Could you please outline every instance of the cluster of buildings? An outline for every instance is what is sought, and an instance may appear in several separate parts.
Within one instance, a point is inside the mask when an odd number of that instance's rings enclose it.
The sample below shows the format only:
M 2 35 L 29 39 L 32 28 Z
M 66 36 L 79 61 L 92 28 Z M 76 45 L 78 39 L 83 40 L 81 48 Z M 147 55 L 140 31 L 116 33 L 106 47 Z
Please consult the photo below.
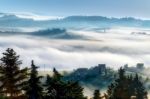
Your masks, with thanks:
M 89 76 L 96 75 L 106 75 L 107 73 L 106 65 L 104 64 L 99 64 L 96 66 L 92 67 L 88 69 L 89 68 L 79 68 L 73 72 L 77 75 L 80 75 L 81 78 L 83 76 L 84 78 L 87 74 Z
M 124 69 L 131 72 L 138 72 L 136 73 L 140 72 L 145 69 L 144 64 L 145 63 L 137 63 L 136 66 L 133 66 L 129 67 L 128 64 L 124 65 Z

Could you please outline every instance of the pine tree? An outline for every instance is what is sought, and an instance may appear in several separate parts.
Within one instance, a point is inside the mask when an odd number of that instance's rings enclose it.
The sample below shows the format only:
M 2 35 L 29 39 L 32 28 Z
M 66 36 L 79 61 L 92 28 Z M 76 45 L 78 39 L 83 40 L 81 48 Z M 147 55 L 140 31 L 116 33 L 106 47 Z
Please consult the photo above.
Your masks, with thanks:
M 136 97 L 136 99 L 147 99 L 147 93 L 141 81 L 140 80 L 138 75 L 136 73 L 136 75 L 134 78 L 132 75 L 128 76 L 125 76 L 125 72 L 124 69 L 120 68 L 118 72 L 119 76 L 119 78 L 115 80 L 115 82 L 113 83 L 108 87 L 107 94 L 109 98 L 110 99 L 130 99 L 132 97 Z
M 38 72 L 37 69 L 38 67 L 34 65 L 34 61 L 32 61 L 31 66 L 31 70 L 30 77 L 28 81 L 28 86 L 27 84 L 26 91 L 27 99 L 42 99 L 43 91 L 42 93 L 43 90 L 41 82 L 40 83 L 41 76 L 38 76 Z
M 95 90 L 94 92 L 94 96 L 93 99 L 101 99 L 101 95 L 99 90 Z
M 124 85 L 125 82 L 124 82 L 126 78 L 125 77 L 125 73 L 124 69 L 120 68 L 118 72 L 119 76 L 118 79 L 116 79 L 114 83 L 113 83 L 109 86 L 108 87 L 107 94 L 108 92 L 109 99 L 126 99 L 122 97 L 126 96 L 124 95 L 126 91 L 125 92 Z
M 53 78 L 48 75 L 47 75 L 46 79 L 46 83 L 45 84 L 46 90 L 45 99 L 56 99 L 56 91 L 53 86 L 54 85 L 54 81 Z
M 53 79 L 57 81 L 61 81 L 61 80 L 63 76 L 54 68 L 53 71 Z
M 23 95 L 22 90 L 25 84 L 25 80 L 27 79 L 27 73 L 28 69 L 27 68 L 21 69 L 20 70 L 20 66 L 22 63 L 19 59 L 19 57 L 13 49 L 8 48 L 6 51 L 6 52 L 3 53 L 3 57 L 0 59 L 2 63 L 1 62 L 0 69 L 0 80 L 2 84 L 1 83 L 0 90 L 1 94 L 2 94 L 9 97 L 9 99 L 20 99 L 22 95 Z
M 53 99 L 65 99 L 62 97 L 65 97 L 65 90 L 64 92 L 65 88 L 65 82 L 62 81 L 62 77 L 63 77 L 54 67 L 53 72 L 53 76 L 52 77 L 48 76 L 47 75 L 47 80 L 46 84 L 47 88 L 47 99 L 50 99 L 48 98 Z
M 147 97 L 147 93 L 141 81 L 140 80 L 139 76 L 138 75 L 137 73 L 135 77 L 134 77 L 133 81 L 132 81 L 135 94 L 135 95 L 137 98 L 138 99 L 146 99 Z
M 66 89 L 65 90 L 66 94 L 66 98 L 69 99 L 86 99 L 86 97 L 84 97 L 83 93 L 83 89 L 79 84 L 78 82 L 67 82 L 66 85 Z
M 111 98 L 113 95 L 114 84 L 112 82 L 111 85 L 108 86 L 107 94 L 105 94 L 105 98 L 108 97 L 106 98 L 113 99 Z
M 79 82 L 73 82 L 65 81 L 64 82 L 63 77 L 54 67 L 53 71 L 53 75 L 52 77 L 48 76 L 47 77 L 46 84 L 47 90 L 47 94 L 46 99 L 86 99 L 83 94 L 83 88 L 77 83 Z

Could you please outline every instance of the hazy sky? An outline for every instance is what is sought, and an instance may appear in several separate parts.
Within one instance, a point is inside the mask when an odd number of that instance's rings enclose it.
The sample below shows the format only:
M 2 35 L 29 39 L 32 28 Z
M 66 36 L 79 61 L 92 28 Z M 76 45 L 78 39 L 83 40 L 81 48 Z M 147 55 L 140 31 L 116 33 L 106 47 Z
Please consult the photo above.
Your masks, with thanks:
M 94 15 L 111 16 L 115 17 L 130 16 L 146 18 L 150 18 L 150 0 L 0 0 L 0 11 L 3 12 L 27 12 L 45 15 L 56 16 L 61 16 L 80 15 Z

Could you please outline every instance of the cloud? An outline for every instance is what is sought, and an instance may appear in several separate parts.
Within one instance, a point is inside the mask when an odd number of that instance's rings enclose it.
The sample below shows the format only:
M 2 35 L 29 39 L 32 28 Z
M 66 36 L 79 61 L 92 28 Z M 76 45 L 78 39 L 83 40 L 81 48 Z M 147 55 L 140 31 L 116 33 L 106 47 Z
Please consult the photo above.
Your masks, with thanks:
M 1 35 L 0 38 L 0 52 L 4 52 L 5 49 L 9 47 L 9 48 L 13 48 L 21 57 L 23 61 L 23 65 L 21 66 L 30 66 L 30 63 L 32 59 L 34 59 L 36 64 L 42 68 L 45 66 L 46 69 L 50 69 L 54 67 L 61 70 L 71 70 L 80 67 L 89 67 L 94 66 L 98 64 L 103 63 L 107 64 L 107 65 L 116 69 L 121 66 L 128 63 L 128 64 L 132 66 L 139 62 L 143 62 L 146 66 L 150 66 L 149 57 L 150 59 L 150 38 L 149 36 L 137 35 L 130 35 L 130 33 L 126 34 L 120 32 L 120 34 L 116 33 L 108 33 L 104 34 L 100 33 L 84 31 L 73 31 L 80 35 L 87 37 L 88 35 L 88 39 L 73 40 L 59 39 L 50 39 L 42 37 L 38 37 L 27 35 L 29 36 L 21 35 L 16 36 L 8 35 Z
M 21 18 L 27 18 L 37 20 L 49 20 L 60 19 L 64 17 L 56 16 L 48 16 L 40 15 L 32 13 L 15 13 L 15 15 Z
M 41 20 L 39 21 L 43 20 L 47 20 L 60 19 L 64 17 L 57 16 L 53 16 L 39 15 L 34 13 L 24 12 L 12 12 L 10 13 L 5 13 L 3 14 L 10 15 L 16 15 L 17 17 L 30 19 L 37 20 Z M 0 17 L 2 16 L 1 14 Z

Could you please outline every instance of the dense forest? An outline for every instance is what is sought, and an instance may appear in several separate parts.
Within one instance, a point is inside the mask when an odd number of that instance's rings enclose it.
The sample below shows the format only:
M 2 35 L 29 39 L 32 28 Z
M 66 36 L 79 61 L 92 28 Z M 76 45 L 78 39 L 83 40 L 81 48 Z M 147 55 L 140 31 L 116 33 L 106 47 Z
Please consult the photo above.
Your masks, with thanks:
M 83 89 L 84 91 L 84 89 L 79 82 L 81 80 L 86 81 L 87 79 L 86 80 L 87 77 L 91 78 L 95 77 L 96 73 L 91 70 L 82 69 L 78 71 L 82 71 L 82 70 L 90 72 L 91 73 L 85 74 L 80 72 L 80 75 L 87 75 L 85 76 L 79 76 L 72 73 L 73 77 L 76 77 L 72 79 L 72 78 L 68 74 L 68 76 L 60 74 L 54 67 L 52 75 L 47 75 L 45 78 L 47 79 L 43 82 L 41 82 L 41 79 L 44 78 L 37 73 L 40 72 L 36 69 L 40 68 L 36 66 L 33 60 L 31 60 L 31 67 L 29 68 L 23 68 L 21 67 L 22 63 L 19 56 L 13 49 L 9 48 L 1 55 L 3 55 L 0 59 L 1 63 L 0 64 L 0 99 L 87 99 L 88 97 L 89 96 L 84 96 Z M 101 93 L 101 89 L 100 91 L 98 87 L 93 93 L 93 97 L 90 97 L 92 99 L 148 99 L 147 94 L 148 96 L 148 93 L 141 80 L 141 77 L 137 74 L 126 74 L 126 69 L 125 69 L 121 67 L 118 71 L 117 74 L 119 76 L 113 77 L 110 74 L 113 72 L 109 69 L 104 70 L 104 72 L 98 71 L 102 76 L 106 77 L 108 81 L 110 81 L 109 85 L 107 86 L 107 90 L 105 93 Z M 99 81 L 103 81 L 104 78 L 100 78 Z M 103 86 L 103 82 L 102 84 L 98 86 Z M 102 65 L 100 66 L 104 67 L 106 66 Z M 96 67 L 95 70 L 99 70 Z M 76 81 L 72 80 L 77 79 Z

